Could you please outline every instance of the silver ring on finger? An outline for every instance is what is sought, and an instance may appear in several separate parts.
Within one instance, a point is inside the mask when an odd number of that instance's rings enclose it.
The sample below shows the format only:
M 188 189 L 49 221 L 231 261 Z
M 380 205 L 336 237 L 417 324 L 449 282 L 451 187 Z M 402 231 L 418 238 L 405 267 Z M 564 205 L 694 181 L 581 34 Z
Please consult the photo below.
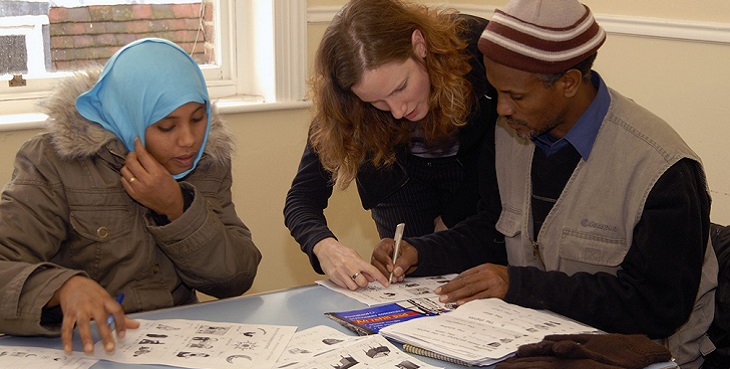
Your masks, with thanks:
M 351 277 L 351 278 L 353 281 L 357 279 L 356 278 L 360 275 L 360 272 L 358 272 L 354 273 Z

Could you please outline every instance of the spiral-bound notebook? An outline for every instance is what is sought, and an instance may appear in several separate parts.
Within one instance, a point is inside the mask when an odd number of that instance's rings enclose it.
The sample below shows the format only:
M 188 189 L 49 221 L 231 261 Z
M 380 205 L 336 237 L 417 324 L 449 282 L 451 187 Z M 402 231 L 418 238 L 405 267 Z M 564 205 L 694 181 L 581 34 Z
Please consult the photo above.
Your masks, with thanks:
M 519 346 L 523 344 L 538 342 L 547 334 L 559 334 L 598 333 L 596 329 L 550 312 L 531 309 L 507 303 L 499 299 L 481 299 L 471 301 L 446 314 L 414 319 L 380 328 L 379 334 L 412 347 L 407 348 L 415 353 L 446 361 L 463 363 L 478 366 L 491 365 L 513 356 Z
M 408 353 L 440 360 L 452 363 L 469 367 L 472 367 L 473 365 L 455 358 L 443 355 L 415 346 L 408 344 L 403 344 L 403 351 Z M 679 369 L 679 367 L 674 361 L 665 362 L 652 364 L 643 369 Z
M 403 344 L 403 351 L 405 352 L 436 359 L 469 367 L 473 366 L 473 365 L 458 359 L 440 354 L 435 352 L 412 345 L 408 344 Z

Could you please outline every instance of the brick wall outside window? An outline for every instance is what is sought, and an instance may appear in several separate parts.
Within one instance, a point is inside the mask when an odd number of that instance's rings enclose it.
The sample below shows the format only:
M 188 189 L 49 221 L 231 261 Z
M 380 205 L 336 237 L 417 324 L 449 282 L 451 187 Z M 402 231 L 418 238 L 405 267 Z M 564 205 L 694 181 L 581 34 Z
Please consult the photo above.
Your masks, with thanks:
M 185 4 L 149 4 L 101 5 L 69 8 L 53 7 L 49 9 L 49 26 L 51 57 L 51 63 L 54 71 L 73 70 L 104 63 L 121 47 L 135 40 L 148 37 L 159 37 L 175 42 L 191 55 L 200 64 L 215 64 L 212 11 L 213 4 L 211 0 L 201 0 L 201 3 Z

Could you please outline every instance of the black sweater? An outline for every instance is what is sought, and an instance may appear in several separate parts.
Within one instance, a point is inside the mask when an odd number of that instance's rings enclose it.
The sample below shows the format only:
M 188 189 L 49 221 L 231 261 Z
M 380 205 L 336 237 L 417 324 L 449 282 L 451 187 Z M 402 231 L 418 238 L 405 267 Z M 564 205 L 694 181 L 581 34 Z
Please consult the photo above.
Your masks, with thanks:
M 504 301 L 532 308 L 550 310 L 609 332 L 630 334 L 635 333 L 646 334 L 652 338 L 663 338 L 670 335 L 685 322 L 693 308 L 700 282 L 702 266 L 709 233 L 710 198 L 706 190 L 704 173 L 698 162 L 685 158 L 672 166 L 661 176 L 649 193 L 642 216 L 634 229 L 633 242 L 616 276 L 605 273 L 577 273 L 571 276 L 561 272 L 546 272 L 533 267 L 509 267 L 509 288 Z M 495 263 L 495 257 L 505 247 L 494 227 L 501 211 L 494 171 L 485 167 L 485 176 L 491 176 L 491 180 L 483 180 L 481 212 L 449 230 L 422 237 L 406 240 L 419 250 L 419 265 L 414 275 L 429 275 L 462 272 L 465 266 L 490 262 Z M 532 165 L 550 166 L 550 160 L 544 159 Z

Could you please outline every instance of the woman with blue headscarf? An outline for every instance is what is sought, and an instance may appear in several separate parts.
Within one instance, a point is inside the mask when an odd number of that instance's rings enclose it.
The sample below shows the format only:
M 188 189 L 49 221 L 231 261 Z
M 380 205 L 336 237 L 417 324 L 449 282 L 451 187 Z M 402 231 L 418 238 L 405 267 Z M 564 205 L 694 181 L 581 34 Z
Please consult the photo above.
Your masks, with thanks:
M 196 302 L 196 290 L 219 298 L 240 295 L 251 287 L 262 255 L 252 241 L 250 231 L 238 217 L 231 199 L 231 153 L 233 149 L 231 134 L 214 111 L 199 67 L 178 45 L 162 39 L 142 39 L 125 46 L 108 61 L 103 70 L 80 73 L 65 81 L 46 102 L 48 131 L 27 141 L 17 153 L 13 175 L 0 200 L 0 333 L 23 335 L 61 335 L 65 351 L 72 351 L 72 330 L 76 326 L 86 353 L 94 350 L 88 322 L 95 319 L 107 352 L 115 348 L 107 317 L 113 316 L 118 336 L 139 325 L 124 314 Z

